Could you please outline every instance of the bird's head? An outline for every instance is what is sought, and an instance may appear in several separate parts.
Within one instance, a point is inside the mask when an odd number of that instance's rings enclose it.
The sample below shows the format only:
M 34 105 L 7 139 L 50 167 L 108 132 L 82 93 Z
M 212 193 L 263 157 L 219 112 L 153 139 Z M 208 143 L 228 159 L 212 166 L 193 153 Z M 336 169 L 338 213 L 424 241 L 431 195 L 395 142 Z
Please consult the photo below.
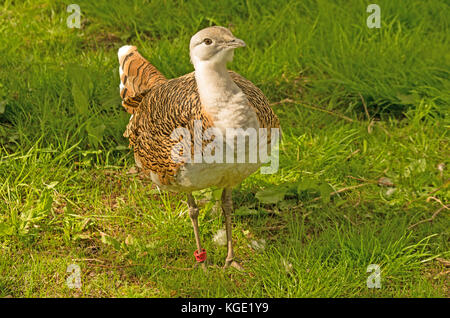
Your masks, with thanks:
M 190 43 L 190 54 L 191 60 L 195 67 L 200 63 L 204 62 L 216 65 L 226 65 L 226 63 L 231 61 L 233 57 L 233 52 L 235 48 L 242 47 L 246 45 L 244 41 L 235 37 L 227 28 L 218 26 L 212 26 L 201 30 L 192 37 Z

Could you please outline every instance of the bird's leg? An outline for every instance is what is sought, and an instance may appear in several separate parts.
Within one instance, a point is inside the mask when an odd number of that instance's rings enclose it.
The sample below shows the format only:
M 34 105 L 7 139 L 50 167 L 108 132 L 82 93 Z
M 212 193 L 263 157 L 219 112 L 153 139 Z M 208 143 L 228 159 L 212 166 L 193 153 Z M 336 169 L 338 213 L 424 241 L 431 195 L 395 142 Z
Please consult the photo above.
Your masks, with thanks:
M 198 222 L 198 218 L 199 210 L 197 206 L 194 198 L 191 193 L 187 193 L 188 198 L 187 203 L 188 203 L 189 213 L 190 218 L 192 222 L 197 248 L 197 252 L 201 254 L 202 250 L 199 232 Z M 206 270 L 205 262 L 204 261 L 200 262 L 200 263 L 203 270 Z
M 239 263 L 234 260 L 234 253 L 232 243 L 232 224 L 231 217 L 233 208 L 232 199 L 232 192 L 231 188 L 224 188 L 222 195 L 222 208 L 225 219 L 226 232 L 227 240 L 227 256 L 225 262 L 224 268 L 231 266 L 239 270 L 243 270 L 243 267 Z

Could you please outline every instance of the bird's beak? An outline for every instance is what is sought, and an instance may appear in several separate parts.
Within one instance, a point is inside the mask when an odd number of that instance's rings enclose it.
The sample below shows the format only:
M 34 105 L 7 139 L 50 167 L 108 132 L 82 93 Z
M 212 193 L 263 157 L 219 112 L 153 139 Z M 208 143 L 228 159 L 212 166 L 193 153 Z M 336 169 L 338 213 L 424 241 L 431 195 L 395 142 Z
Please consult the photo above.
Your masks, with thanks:
M 240 39 L 236 38 L 235 38 L 232 40 L 227 42 L 227 47 L 232 48 L 245 47 L 246 45 L 244 41 Z

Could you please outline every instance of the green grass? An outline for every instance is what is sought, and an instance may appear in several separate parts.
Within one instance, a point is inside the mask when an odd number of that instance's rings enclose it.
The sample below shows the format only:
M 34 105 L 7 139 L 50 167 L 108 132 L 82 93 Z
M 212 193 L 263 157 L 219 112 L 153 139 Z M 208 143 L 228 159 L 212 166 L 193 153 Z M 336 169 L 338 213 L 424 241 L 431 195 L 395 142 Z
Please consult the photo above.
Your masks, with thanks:
M 69 29 L 66 25 L 68 1 L 3 1 L 0 5 L 0 248 L 0 297 L 425 297 L 448 297 L 449 213 L 443 208 L 432 221 L 426 221 L 443 205 L 449 205 L 449 69 L 450 61 L 448 5 L 445 1 L 380 1 L 382 28 L 369 30 L 366 25 L 368 1 L 153 1 L 77 1 L 82 11 L 82 29 Z M 195 241 L 183 194 L 159 192 L 149 181 L 133 173 L 134 161 L 122 133 L 129 117 L 120 106 L 117 49 L 124 44 L 133 44 L 169 78 L 192 71 L 188 53 L 188 40 L 198 29 L 214 24 L 229 26 L 235 35 L 245 40 L 248 48 L 238 50 L 230 67 L 256 83 L 270 99 L 282 125 L 284 137 L 280 153 L 280 170 L 274 175 L 253 174 L 234 190 L 234 227 L 235 251 L 248 273 L 221 269 L 226 255 L 225 247 L 215 245 L 212 238 L 223 226 L 223 218 L 213 208 L 217 192 L 209 189 L 195 194 L 201 205 L 200 228 L 210 265 L 207 275 L 193 268 Z M 368 264 L 381 265 L 381 289 L 370 289 L 366 287 Z M 82 289 L 69 289 L 66 284 L 69 264 L 80 265 Z M 258 200 L 266 190 L 281 194 L 281 199 L 271 205 Z M 266 241 L 264 250 L 249 247 L 253 241 Z M 329 196 L 330 189 L 341 192 Z

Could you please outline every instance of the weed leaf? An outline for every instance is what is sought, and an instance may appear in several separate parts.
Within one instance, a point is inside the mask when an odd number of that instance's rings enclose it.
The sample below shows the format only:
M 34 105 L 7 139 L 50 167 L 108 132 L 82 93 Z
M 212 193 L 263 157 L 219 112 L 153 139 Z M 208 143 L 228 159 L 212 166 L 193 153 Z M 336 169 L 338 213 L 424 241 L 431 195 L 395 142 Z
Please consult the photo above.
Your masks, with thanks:
M 258 191 L 255 196 L 261 203 L 268 204 L 275 204 L 283 200 L 288 191 L 288 188 L 284 186 L 280 186 L 276 187 L 273 187 L 266 189 Z

